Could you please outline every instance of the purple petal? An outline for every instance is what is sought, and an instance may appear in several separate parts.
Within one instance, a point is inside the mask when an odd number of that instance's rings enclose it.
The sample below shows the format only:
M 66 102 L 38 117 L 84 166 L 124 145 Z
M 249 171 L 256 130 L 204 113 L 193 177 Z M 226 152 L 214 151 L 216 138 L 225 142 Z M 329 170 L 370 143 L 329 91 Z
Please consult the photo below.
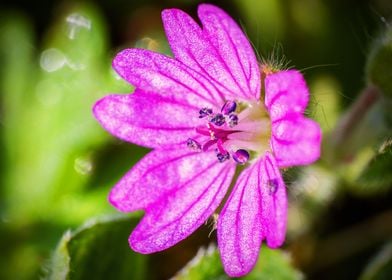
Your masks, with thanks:
M 193 127 L 200 122 L 198 115 L 198 108 L 192 106 L 186 103 L 181 103 L 175 100 L 137 90 L 133 94 L 121 95 L 109 95 L 98 101 L 95 105 L 93 110 L 95 116 L 105 129 L 117 137 L 130 142 L 140 145 L 153 148 L 162 148 L 181 143 L 185 143 L 189 137 L 197 137 Z
M 212 162 L 217 162 L 214 152 L 197 152 L 181 147 L 174 148 L 170 150 L 153 150 L 135 165 L 115 186 L 111 191 L 109 198 L 110 203 L 122 212 L 131 212 L 137 210 L 145 209 L 155 202 L 165 197 L 171 192 L 180 186 L 185 184 L 194 177 L 195 172 L 199 172 L 202 170 L 208 170 Z
M 232 277 L 236 277 L 244 275 L 250 271 L 257 261 L 263 235 L 262 223 L 261 186 L 261 182 L 259 174 L 263 162 L 260 160 L 242 172 L 227 202 L 218 219 L 218 244 L 223 265 L 227 274 Z
M 124 203 L 127 210 L 133 209 L 130 204 L 144 204 L 146 212 L 145 216 L 130 236 L 129 242 L 133 250 L 142 253 L 150 253 L 163 250 L 174 245 L 188 236 L 206 221 L 219 205 L 226 193 L 234 174 L 235 165 L 229 163 L 223 164 L 218 162 L 213 152 L 183 155 L 178 159 L 173 158 L 175 152 L 160 151 L 163 155 L 156 155 L 160 152 L 156 151 L 151 156 L 127 175 L 128 183 L 122 184 L 124 189 L 129 184 L 135 187 L 134 181 L 138 180 L 137 187 L 132 188 L 132 192 L 126 189 L 127 194 L 119 200 Z M 153 159 L 151 164 L 147 169 L 146 166 L 153 156 L 160 157 L 160 161 Z M 112 193 L 111 199 L 117 196 Z M 144 202 L 134 202 L 142 199 Z M 166 159 L 162 160 L 164 155 Z
M 318 159 L 320 155 L 321 133 L 319 125 L 315 122 L 298 114 L 294 114 L 292 115 L 287 115 L 283 118 L 279 120 L 275 120 L 272 124 L 272 129 L 271 146 L 279 167 L 287 167 L 297 165 L 302 165 L 309 164 Z
M 167 98 L 183 103 L 187 103 L 191 105 L 197 105 L 199 108 L 215 106 L 220 107 L 223 101 L 221 95 L 210 81 L 180 62 L 174 59 L 168 57 L 148 50 L 136 49 L 126 49 L 117 54 L 113 61 L 113 67 L 121 77 L 136 87 L 148 92 L 154 92 Z
M 261 179 L 261 186 L 260 184 L 262 200 L 262 222 L 263 232 L 266 238 L 268 247 L 275 248 L 281 246 L 284 242 L 286 233 L 287 213 L 287 201 L 285 185 L 278 167 L 277 163 L 273 157 L 267 152 L 263 160 L 262 167 L 260 171 Z
M 259 95 L 258 87 L 259 89 L 260 78 L 258 73 L 259 69 L 253 53 L 245 37 L 242 32 L 229 16 L 222 11 L 209 5 L 201 5 L 199 12 L 200 16 L 205 25 L 204 30 L 188 15 L 180 10 L 175 9 L 165 10 L 162 13 L 162 18 L 167 37 L 173 53 L 176 59 L 182 62 L 214 82 L 215 86 L 227 97 L 231 97 L 247 99 L 256 99 Z M 224 22 L 216 22 L 222 20 Z
M 297 113 L 302 114 L 307 106 L 309 98 L 309 92 L 304 79 L 301 73 L 295 70 L 289 70 L 287 71 L 281 71 L 267 76 L 265 80 L 265 104 L 267 107 L 272 121 L 282 118 L 287 114 Z
M 255 97 L 253 98 L 259 99 L 260 95 L 260 69 L 253 49 L 248 39 L 232 18 L 221 9 L 215 6 L 208 4 L 200 4 L 198 10 L 198 14 L 203 26 L 203 30 L 208 40 L 215 48 L 242 89 L 242 93 L 246 93 L 248 98 Z

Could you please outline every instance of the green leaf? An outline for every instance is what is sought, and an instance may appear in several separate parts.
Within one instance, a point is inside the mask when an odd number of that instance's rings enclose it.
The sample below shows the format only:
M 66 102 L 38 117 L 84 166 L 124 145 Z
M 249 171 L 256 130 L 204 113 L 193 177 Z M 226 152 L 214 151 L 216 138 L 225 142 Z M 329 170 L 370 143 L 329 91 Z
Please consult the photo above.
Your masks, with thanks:
M 287 280 L 297 280 L 303 278 L 301 273 L 291 266 L 289 255 L 281 250 L 272 250 L 265 246 L 263 246 L 257 263 L 253 270 L 247 275 L 240 278 L 251 280 L 257 279 L 266 280 L 272 279 Z M 197 254 L 173 279 L 180 280 L 185 280 L 220 279 L 218 280 L 231 279 L 225 273 L 223 269 L 218 251 L 214 245 L 210 245 L 207 249 L 201 248 Z
M 367 194 L 370 193 L 376 193 L 388 191 L 392 186 L 392 141 L 392 139 L 385 141 L 381 148 L 379 149 L 379 153 L 371 160 L 362 172 L 357 181 L 359 191 Z
M 218 252 L 216 249 L 215 245 L 211 245 L 207 248 L 200 248 L 198 252 L 194 258 L 180 271 L 172 279 L 181 280 L 193 280 L 212 279 L 210 280 L 218 279 L 222 280 L 230 278 L 225 275 L 220 259 Z
M 73 232 L 69 231 L 65 233 L 53 255 L 52 259 L 47 268 L 47 280 L 60 280 L 64 279 L 73 280 L 91 279 L 98 280 L 114 279 L 118 280 L 125 279 L 146 279 L 146 265 L 148 257 L 134 252 L 129 247 L 127 241 L 129 235 L 132 229 L 136 224 L 139 219 L 116 215 L 104 218 L 91 220 Z
M 294 280 L 303 279 L 302 273 L 297 270 L 291 265 L 290 261 L 290 257 L 288 253 L 284 251 L 280 250 L 272 250 L 265 246 L 263 246 L 260 254 L 259 259 L 255 267 L 250 274 L 242 278 L 245 279 L 251 280 L 256 279 L 267 280 L 271 279 L 290 280 Z
M 371 261 L 367 266 L 359 279 L 362 280 L 387 280 L 392 278 L 392 242 L 387 243 L 381 250 Z
M 87 184 L 92 178 L 96 169 L 96 153 L 110 140 L 109 136 L 93 117 L 92 108 L 95 102 L 112 90 L 125 92 L 130 90 L 130 86 L 125 86 L 125 82 L 115 78 L 108 55 L 106 30 L 104 22 L 98 10 L 92 5 L 75 3 L 63 6 L 44 40 L 43 48 L 38 57 L 34 57 L 34 44 L 28 22 L 22 18 L 13 15 L 1 17 L 0 42 L 0 57 L 2 61 L 2 74 L 0 103 L 3 117 L 4 135 L 0 140 L 4 142 L 5 150 L 3 163 L 5 171 L 1 180 L 4 187 L 5 216 L 15 224 L 24 225 L 32 224 L 37 220 L 52 220 L 63 225 L 77 225 L 90 216 L 99 213 L 106 213 L 110 209 L 108 203 L 102 203 L 106 198 L 109 186 L 113 185 L 115 179 L 106 180 L 107 184 L 96 184 L 93 189 L 87 189 Z

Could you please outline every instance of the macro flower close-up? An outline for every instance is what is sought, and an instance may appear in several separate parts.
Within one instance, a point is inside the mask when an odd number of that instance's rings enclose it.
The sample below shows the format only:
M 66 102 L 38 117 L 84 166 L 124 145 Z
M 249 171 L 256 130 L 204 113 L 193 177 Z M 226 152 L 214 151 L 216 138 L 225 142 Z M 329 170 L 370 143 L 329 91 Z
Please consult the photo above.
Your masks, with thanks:
M 4 0 L 0 6 L 0 249 L 0 279 L 93 280 L 218 280 L 232 279 L 311 280 L 350 279 L 369 280 L 392 279 L 392 78 L 392 1 L 369 0 L 357 1 L 288 0 L 274 1 L 244 0 L 52 1 Z
M 124 213 L 144 209 L 145 215 L 129 237 L 130 246 L 135 251 L 146 254 L 167 249 L 190 235 L 217 212 L 217 242 L 224 269 L 229 276 L 241 276 L 249 273 L 257 261 L 262 241 L 272 248 L 280 247 L 285 241 L 288 205 L 285 184 L 282 177 L 282 169 L 293 166 L 310 164 L 320 157 L 321 130 L 318 124 L 304 115 L 309 99 L 309 90 L 301 73 L 296 70 L 279 69 L 265 62 L 259 62 L 247 37 L 231 17 L 218 7 L 202 3 L 198 8 L 199 24 L 187 14 L 177 9 L 167 9 L 162 12 L 163 26 L 174 57 L 170 57 L 148 50 L 134 48 L 122 50 L 113 60 L 113 68 L 125 80 L 136 88 L 132 94 L 111 94 L 98 101 L 94 107 L 94 114 L 103 127 L 113 135 L 123 140 L 152 149 L 149 153 L 128 172 L 113 188 L 109 197 L 111 204 Z

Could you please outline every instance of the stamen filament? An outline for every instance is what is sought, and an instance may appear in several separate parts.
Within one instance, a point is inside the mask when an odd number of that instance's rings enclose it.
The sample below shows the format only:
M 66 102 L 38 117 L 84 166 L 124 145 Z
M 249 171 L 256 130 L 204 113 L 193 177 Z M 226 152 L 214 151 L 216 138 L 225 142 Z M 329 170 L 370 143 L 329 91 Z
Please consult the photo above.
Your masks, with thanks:
M 227 101 L 222 107 L 220 112 L 214 113 L 212 109 L 202 108 L 199 112 L 199 118 L 205 118 L 206 122 L 206 126 L 197 126 L 195 129 L 197 133 L 207 137 L 206 142 L 201 144 L 192 139 L 188 141 L 188 147 L 202 151 L 207 151 L 216 144 L 216 154 L 219 162 L 223 162 L 231 158 L 238 164 L 246 164 L 250 158 L 251 152 L 262 153 L 269 149 L 269 140 L 271 125 L 266 112 L 264 105 L 258 102 L 248 103 L 241 103 L 238 107 L 236 101 Z M 235 112 L 239 108 L 240 112 Z

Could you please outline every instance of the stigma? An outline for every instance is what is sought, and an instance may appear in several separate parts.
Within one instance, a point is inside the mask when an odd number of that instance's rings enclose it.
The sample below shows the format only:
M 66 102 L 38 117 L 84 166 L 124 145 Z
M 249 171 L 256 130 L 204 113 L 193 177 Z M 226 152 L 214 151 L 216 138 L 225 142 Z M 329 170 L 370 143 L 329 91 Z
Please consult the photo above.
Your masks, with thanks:
M 204 107 L 199 110 L 198 118 L 205 120 L 205 124 L 194 128 L 200 137 L 198 139 L 188 138 L 185 143 L 189 149 L 200 152 L 214 150 L 218 161 L 223 162 L 231 160 L 240 165 L 244 165 L 250 161 L 259 154 L 265 152 L 269 147 L 270 127 L 270 123 L 268 115 L 264 105 L 260 102 L 239 102 L 232 100 L 227 100 L 216 113 L 212 108 Z

